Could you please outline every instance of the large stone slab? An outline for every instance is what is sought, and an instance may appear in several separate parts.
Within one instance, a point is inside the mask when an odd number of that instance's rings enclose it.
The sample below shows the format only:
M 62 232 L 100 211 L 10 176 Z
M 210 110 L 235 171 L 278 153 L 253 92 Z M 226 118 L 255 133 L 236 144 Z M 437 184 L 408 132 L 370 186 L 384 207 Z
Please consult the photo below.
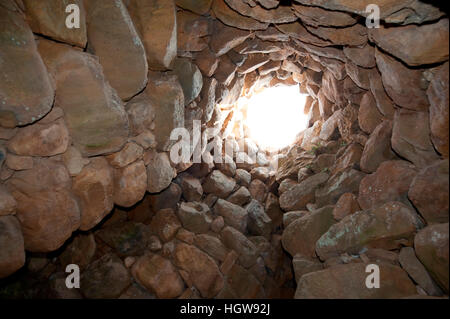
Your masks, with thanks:
M 268 23 L 278 24 L 292 22 L 297 20 L 297 17 L 294 13 L 289 6 L 279 6 L 270 10 L 268 10 L 263 7 L 257 6 L 250 6 L 243 1 L 239 0 L 224 0 L 231 8 L 239 13 L 244 16 L 250 17 L 261 22 Z
M 430 122 L 428 112 L 418 112 L 404 109 L 400 109 L 396 111 L 394 118 L 391 142 L 393 150 L 402 157 L 412 162 L 417 167 L 422 168 L 439 159 L 439 157 L 434 148 L 430 136 Z
M 369 289 L 366 285 L 366 279 L 368 275 L 366 271 L 366 264 L 362 263 L 353 263 L 355 264 L 337 265 L 321 271 L 308 273 L 300 278 L 295 295 L 295 299 L 380 299 L 401 298 L 417 294 L 415 286 L 408 276 L 406 272 L 397 266 L 385 264 L 379 265 L 380 269 L 380 280 L 381 284 L 379 289 Z
M 66 168 L 62 163 L 47 159 L 35 159 L 32 169 L 18 172 L 9 180 L 7 186 L 17 203 L 17 208 L 16 215 L 21 224 L 25 243 L 25 248 L 30 251 L 37 252 L 49 252 L 58 249 L 72 234 L 80 225 L 80 216 L 81 210 L 76 198 L 70 190 L 71 182 L 69 174 Z
M 28 22 L 33 32 L 35 33 L 44 35 L 58 41 L 85 48 L 87 43 L 86 11 L 83 0 L 74 0 L 69 3 L 59 1 L 45 0 L 39 1 L 25 0 L 23 1 Z M 66 21 L 69 13 L 66 13 L 66 6 L 69 4 L 74 4 L 78 6 L 80 15 L 80 28 L 67 28 Z
M 217 265 L 213 259 L 194 246 L 188 245 L 180 242 L 176 247 L 174 253 L 174 261 L 176 265 L 188 273 L 189 277 L 193 284 L 204 298 L 212 298 L 223 288 L 224 282 L 223 276 L 221 274 Z
M 122 0 L 116 1 L 106 1 L 96 2 L 86 1 L 87 21 L 87 29 L 89 44 L 89 50 L 94 54 L 99 57 L 99 61 L 103 68 L 104 73 L 110 84 L 117 92 L 120 97 L 124 100 L 128 100 L 142 90 L 145 86 L 147 82 L 147 70 L 148 66 L 144 47 L 138 35 L 134 25 Z
M 20 223 L 16 217 L 12 216 L 2 216 L 0 219 L 0 247 L 3 247 L 0 251 L 0 278 L 4 278 L 12 274 L 22 267 L 25 263 L 25 255 L 24 240 L 22 235 Z
M 225 1 L 226 0 L 213 0 L 212 10 L 218 19 L 225 24 L 239 29 L 246 30 L 263 30 L 268 28 L 269 23 L 260 22 L 252 18 L 243 16 L 229 7 Z
M 199 69 L 195 64 L 191 63 L 189 59 L 179 58 L 174 61 L 173 67 L 173 71 L 177 76 L 183 90 L 184 96 L 184 105 L 186 106 L 199 96 L 203 86 L 203 78 L 201 73 Z
M 416 255 L 432 276 L 444 291 L 448 293 L 449 289 L 449 223 L 444 224 L 437 224 L 428 226 L 419 232 L 415 238 L 414 244 Z
M 444 13 L 431 4 L 426 3 L 416 0 L 403 0 L 399 1 L 395 0 L 385 0 L 377 4 L 380 10 L 380 19 L 384 20 L 389 23 L 400 24 L 412 24 L 435 20 L 444 15 Z M 371 0 L 354 1 L 342 0 L 297 0 L 295 1 L 305 5 L 314 6 L 318 6 L 330 10 L 334 10 L 352 13 L 365 16 L 366 7 L 372 3 Z
M 293 7 L 295 14 L 306 24 L 313 26 L 320 26 L 343 27 L 350 26 L 356 24 L 356 19 L 349 14 L 342 12 L 337 11 L 325 10 L 319 7 L 307 6 L 298 4 L 294 4 Z
M 48 74 L 45 66 L 37 51 L 33 34 L 21 15 L 17 12 L 10 10 L 3 6 L 0 6 L 0 33 L 1 41 L 0 62 L 2 60 L 0 76 L 0 124 L 5 127 L 14 127 L 18 125 L 23 125 L 35 122 L 45 116 L 51 109 L 54 99 L 54 91 Z
M 175 4 L 180 7 L 184 9 L 188 10 L 200 15 L 204 15 L 208 13 L 211 7 L 212 1 L 213 0 L 175 0 Z
M 390 250 L 397 248 L 403 245 L 412 245 L 413 238 L 417 230 L 423 225 L 419 217 L 415 211 L 404 204 L 399 202 L 389 202 L 379 207 L 374 209 L 357 212 L 344 218 L 338 223 L 334 225 L 325 233 L 321 236 L 316 245 L 316 251 L 318 255 L 322 260 L 326 260 L 332 257 L 336 257 L 343 253 L 347 253 L 351 255 L 356 255 L 368 248 L 379 248 Z
M 158 144 L 156 148 L 160 151 L 169 151 L 174 142 L 170 140 L 170 136 L 173 129 L 184 127 L 185 112 L 184 109 L 184 97 L 183 90 L 176 76 L 172 76 L 159 73 L 151 73 L 149 76 L 149 81 L 144 93 L 148 96 L 153 107 L 154 117 L 154 134 Z
M 379 47 L 411 66 L 415 66 L 431 64 L 447 61 L 449 54 L 449 19 L 442 19 L 435 23 L 417 26 L 415 25 L 389 27 L 381 26 L 377 28 L 370 29 L 369 35 L 372 41 Z
M 18 133 L 9 141 L 8 150 L 18 155 L 25 156 L 52 156 L 65 153 L 69 145 L 69 133 L 63 120 L 58 120 L 52 123 L 44 125 L 39 123 L 19 129 Z
M 429 113 L 430 119 L 430 123 L 431 139 L 438 152 L 448 159 L 449 155 L 449 63 L 445 63 L 434 75 L 428 88 L 427 93 L 428 99 L 430 103 Z
M 94 227 L 112 210 L 114 203 L 113 195 L 114 189 L 114 176 L 113 169 L 104 158 L 100 157 L 91 160 L 90 164 L 84 167 L 80 174 L 75 177 L 73 183 L 73 190 L 80 200 L 80 204 L 82 209 L 80 230 L 86 231 Z
M 448 223 L 449 219 L 449 160 L 442 160 L 436 162 L 420 171 L 412 182 L 408 193 L 408 197 L 412 202 L 419 212 L 429 224 L 434 223 Z
M 145 48 L 149 68 L 153 70 L 157 70 L 161 71 L 170 69 L 172 63 L 177 54 L 177 33 L 176 10 L 174 1 L 160 0 L 151 1 L 141 0 L 130 0 L 128 6 L 129 12 L 137 29 Z
M 425 89 L 425 82 L 421 69 L 409 69 L 403 64 L 392 57 L 376 49 L 375 56 L 378 68 L 381 74 L 383 84 L 386 91 L 390 98 L 398 105 L 405 108 L 413 110 L 422 111 L 428 109 L 428 102 Z
M 333 206 L 327 206 L 325 207 L 303 216 L 293 221 L 284 231 L 282 237 L 282 243 L 284 248 L 292 256 L 299 254 L 308 257 L 315 257 L 315 251 L 316 241 L 335 223 L 333 215 Z
M 103 73 L 102 68 L 95 57 L 89 54 L 72 49 L 68 46 L 41 39 L 38 48 L 46 64 L 56 83 L 56 93 L 55 104 L 64 110 L 64 118 L 68 127 L 74 145 L 85 156 L 93 156 L 118 151 L 125 143 L 128 136 L 128 119 L 121 100 L 115 91 L 109 84 Z
M 375 173 L 368 175 L 362 179 L 359 188 L 359 194 L 358 201 L 362 209 L 368 209 L 390 201 L 399 201 L 408 204 L 407 193 L 412 182 L 417 173 L 416 167 L 408 162 L 399 160 L 392 161 L 385 161 L 379 166 Z
M 155 255 L 143 255 L 133 266 L 132 271 L 133 277 L 145 287 L 154 292 L 158 298 L 174 298 L 179 296 L 182 292 L 184 288 L 184 284 L 177 270 L 169 260 L 158 255 L 154 254 Z

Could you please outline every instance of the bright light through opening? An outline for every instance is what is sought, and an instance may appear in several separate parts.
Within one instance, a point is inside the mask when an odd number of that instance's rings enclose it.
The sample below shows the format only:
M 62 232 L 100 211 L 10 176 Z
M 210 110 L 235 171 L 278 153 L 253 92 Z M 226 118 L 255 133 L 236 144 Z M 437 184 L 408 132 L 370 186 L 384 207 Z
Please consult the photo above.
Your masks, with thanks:
M 255 94 L 244 102 L 248 104 L 247 117 L 246 123 L 249 129 L 250 137 L 262 147 L 268 150 L 278 150 L 295 142 L 296 137 L 299 133 L 307 128 L 308 119 L 304 112 L 304 108 L 307 95 L 301 94 L 297 85 L 292 86 L 280 86 L 269 88 Z

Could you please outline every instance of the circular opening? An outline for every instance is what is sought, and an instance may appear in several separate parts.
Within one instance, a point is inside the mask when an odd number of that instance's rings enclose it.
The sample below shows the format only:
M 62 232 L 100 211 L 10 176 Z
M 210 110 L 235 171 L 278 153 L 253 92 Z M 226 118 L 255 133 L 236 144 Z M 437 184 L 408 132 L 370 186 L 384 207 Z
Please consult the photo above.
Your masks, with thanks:
M 308 118 L 304 113 L 304 108 L 307 95 L 300 93 L 298 85 L 291 86 L 278 86 L 265 89 L 248 97 L 242 97 L 239 103 L 246 104 L 247 112 L 244 122 L 248 128 L 249 132 L 249 137 L 255 141 L 261 148 L 271 151 L 276 151 L 294 143 L 298 134 L 307 128 Z

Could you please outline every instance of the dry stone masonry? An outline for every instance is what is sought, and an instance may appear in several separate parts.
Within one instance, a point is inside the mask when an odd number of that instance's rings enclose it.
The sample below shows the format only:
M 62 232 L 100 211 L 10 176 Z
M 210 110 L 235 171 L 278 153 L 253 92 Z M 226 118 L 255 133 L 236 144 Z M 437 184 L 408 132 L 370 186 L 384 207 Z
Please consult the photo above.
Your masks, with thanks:
M 311 0 L 73 0 L 80 10 L 80 28 L 66 28 L 66 12 L 62 0 L 0 0 L 0 298 L 396 298 L 440 298 L 449 294 L 449 19 L 438 1 L 402 0 L 371 1 Z M 292 145 L 276 153 L 264 150 L 249 138 L 245 108 L 238 99 L 278 85 L 298 86 L 300 93 L 308 95 L 304 109 L 309 124 Z M 193 138 L 187 163 L 176 163 L 170 153 L 176 142 L 170 135 L 175 128 L 186 128 Z M 76 264 L 81 271 L 80 289 L 66 288 L 66 265 Z M 379 266 L 381 289 L 369 289 L 365 284 L 368 264 Z M 378 29 L 366 26 L 366 6 L 377 2 L 381 13 Z M 201 163 L 194 161 L 197 152 L 203 155 Z M 218 128 L 220 134 L 208 134 L 210 128 Z

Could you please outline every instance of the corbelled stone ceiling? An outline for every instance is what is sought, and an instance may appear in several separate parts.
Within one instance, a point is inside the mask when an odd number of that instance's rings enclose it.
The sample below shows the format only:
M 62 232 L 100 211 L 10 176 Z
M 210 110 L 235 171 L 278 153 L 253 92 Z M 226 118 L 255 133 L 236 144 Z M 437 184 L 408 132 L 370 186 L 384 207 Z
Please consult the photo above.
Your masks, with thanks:
M 101 0 L 71 0 L 76 10 L 67 10 L 65 1 L 39 0 L 0 0 L 0 298 L 361 298 L 448 297 L 449 285 L 449 99 L 449 19 L 439 1 L 399 0 Z M 304 109 L 308 124 L 291 145 L 276 152 L 264 150 L 249 135 L 246 106 L 238 101 L 275 86 L 294 86 L 307 97 Z M 187 161 L 174 161 L 175 132 L 182 127 L 188 133 Z M 365 286 L 368 264 L 379 266 L 383 282 L 378 290 Z M 66 287 L 66 266 L 75 265 L 81 273 L 80 288 Z M 79 27 L 67 27 L 76 20 L 79 12 Z

